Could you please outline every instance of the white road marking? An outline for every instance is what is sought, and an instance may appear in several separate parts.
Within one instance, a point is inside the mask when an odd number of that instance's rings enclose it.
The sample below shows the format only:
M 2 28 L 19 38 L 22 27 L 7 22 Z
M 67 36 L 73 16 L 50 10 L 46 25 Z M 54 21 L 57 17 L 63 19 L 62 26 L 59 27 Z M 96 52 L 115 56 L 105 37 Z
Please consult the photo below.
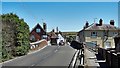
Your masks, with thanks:
M 33 66 L 35 66 L 35 64 L 30 65 Z
M 53 51 L 55 52 L 59 51 L 57 50 Z
M 75 55 L 74 59 L 72 63 L 72 65 L 73 67 L 75 63 L 79 52 L 79 51 L 78 49 Z

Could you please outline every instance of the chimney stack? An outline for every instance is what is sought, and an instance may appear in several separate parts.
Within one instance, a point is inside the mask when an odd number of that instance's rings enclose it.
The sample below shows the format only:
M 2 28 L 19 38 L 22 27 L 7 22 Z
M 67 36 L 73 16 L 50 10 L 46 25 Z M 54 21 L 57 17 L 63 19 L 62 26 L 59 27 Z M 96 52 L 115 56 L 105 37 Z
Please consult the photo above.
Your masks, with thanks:
M 53 30 L 52 28 L 52 32 L 55 32 L 54 28 Z
M 43 28 L 46 33 L 47 27 L 46 23 L 43 23 Z
M 86 28 L 90 26 L 89 25 L 88 21 L 86 21 L 86 25 L 85 26 Z
M 115 24 L 114 20 L 110 20 L 110 25 L 113 25 L 114 27 L 114 22 Z
M 102 26 L 103 20 L 101 18 L 99 21 L 99 26 Z
M 56 31 L 58 34 L 58 27 L 56 27 Z

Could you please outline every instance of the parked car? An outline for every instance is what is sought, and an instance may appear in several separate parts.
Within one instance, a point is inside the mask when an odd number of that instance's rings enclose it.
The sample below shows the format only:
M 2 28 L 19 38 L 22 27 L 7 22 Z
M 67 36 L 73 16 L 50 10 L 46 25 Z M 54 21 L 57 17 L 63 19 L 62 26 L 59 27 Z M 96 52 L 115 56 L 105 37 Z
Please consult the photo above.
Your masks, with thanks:
M 63 47 L 64 44 L 63 40 L 60 40 L 59 45 L 62 45 Z

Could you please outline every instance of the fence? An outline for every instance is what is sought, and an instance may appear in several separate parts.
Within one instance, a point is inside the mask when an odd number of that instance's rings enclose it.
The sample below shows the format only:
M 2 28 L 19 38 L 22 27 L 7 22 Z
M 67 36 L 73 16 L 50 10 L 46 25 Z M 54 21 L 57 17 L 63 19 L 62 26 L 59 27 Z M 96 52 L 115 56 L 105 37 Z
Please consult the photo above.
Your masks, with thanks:
M 98 54 L 99 54 L 104 58 L 102 59 L 106 60 L 107 65 L 111 68 L 120 68 L 120 53 L 115 51 L 115 49 L 113 48 L 108 49 L 98 48 Z

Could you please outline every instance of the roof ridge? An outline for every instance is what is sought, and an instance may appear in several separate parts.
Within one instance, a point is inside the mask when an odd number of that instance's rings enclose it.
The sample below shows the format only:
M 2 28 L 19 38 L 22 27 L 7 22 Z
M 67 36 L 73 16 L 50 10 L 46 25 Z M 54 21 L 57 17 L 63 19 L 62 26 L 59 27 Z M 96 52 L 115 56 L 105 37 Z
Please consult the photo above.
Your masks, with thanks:
M 90 27 L 95 24 L 97 23 L 93 23 L 86 28 L 85 29 L 89 28 Z
M 30 33 L 38 26 L 40 26 L 40 28 L 42 28 L 44 30 L 39 23 L 38 22 L 36 26 L 35 24 L 35 26 L 30 32 Z
M 87 30 L 102 30 L 106 29 L 113 30 L 117 30 L 118 28 L 119 27 L 108 24 L 104 24 L 100 26 L 95 25 L 98 23 L 94 23 L 92 24 L 88 27 L 84 29 Z

